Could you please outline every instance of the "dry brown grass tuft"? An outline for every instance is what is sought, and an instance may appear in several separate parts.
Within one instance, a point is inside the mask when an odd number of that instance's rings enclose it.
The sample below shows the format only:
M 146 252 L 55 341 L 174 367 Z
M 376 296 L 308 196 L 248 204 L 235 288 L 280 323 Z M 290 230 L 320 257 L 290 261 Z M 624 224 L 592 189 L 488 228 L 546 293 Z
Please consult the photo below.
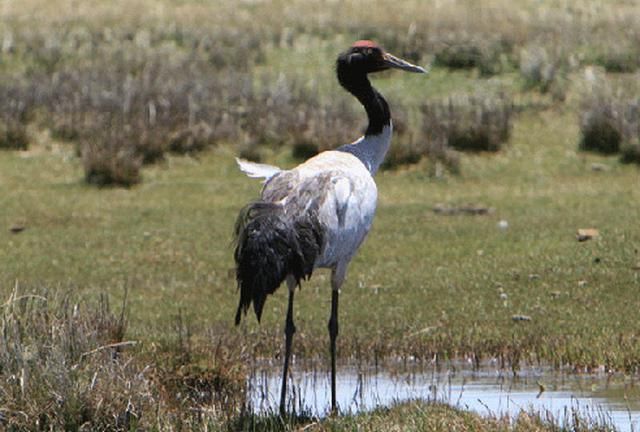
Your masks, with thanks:
M 567 84 L 567 73 L 570 67 L 566 54 L 561 47 L 548 47 L 538 44 L 534 44 L 525 47 L 521 50 L 519 64 L 520 73 L 524 80 L 526 89 L 536 89 L 543 93 L 550 93 L 556 100 L 564 100 Z
M 185 427 L 191 430 L 218 424 L 240 411 L 244 401 L 244 364 L 239 357 L 242 352 L 231 352 L 228 347 L 239 345 L 219 338 L 216 332 L 210 333 L 209 350 L 193 349 L 188 336 L 176 328 L 176 337 L 165 344 L 153 345 L 150 353 L 135 347 L 139 342 L 126 339 L 127 315 L 124 303 L 120 313 L 113 314 L 107 297 L 102 295 L 95 305 L 74 301 L 72 296 L 37 289 L 34 294 L 23 294 L 17 286 L 0 311 L 0 399 L 0 427 L 16 430 L 145 430 L 151 427 L 166 428 Z
M 394 142 L 385 161 L 384 169 L 417 162 L 424 157 L 429 157 L 431 175 L 439 176 L 446 170 L 455 174 L 461 172 L 459 151 L 484 152 L 497 152 L 509 141 L 515 109 L 511 100 L 503 94 L 494 95 L 480 94 L 474 95 L 464 94 L 446 99 L 423 103 L 420 108 L 421 112 L 420 125 L 416 127 L 409 124 L 409 115 L 402 106 L 394 107 L 394 121 L 395 131 Z
M 90 139 L 81 141 L 81 147 L 80 151 L 85 174 L 85 181 L 90 184 L 98 186 L 116 186 L 131 187 L 141 182 L 141 173 L 142 159 L 135 153 L 134 148 L 128 138 L 126 131 L 111 129 L 103 132 L 97 132 L 95 136 Z
M 23 124 L 10 121 L 0 121 L 0 149 L 17 150 L 26 150 L 29 145 L 29 139 L 27 133 L 26 128 Z
M 603 154 L 621 154 L 622 162 L 640 162 L 640 100 L 631 93 L 624 89 L 614 90 L 609 82 L 603 77 L 591 71 L 588 75 L 588 91 L 581 104 L 580 119 L 580 125 L 581 137 L 579 145 L 580 150 L 596 152 Z
M 0 84 L 0 149 L 19 150 L 27 150 L 29 143 L 29 139 L 26 128 L 29 118 L 30 110 L 33 104 L 33 95 L 29 90 L 28 86 L 17 79 L 13 78 L 6 81 Z
M 144 369 L 131 363 L 123 349 L 135 342 L 123 340 L 126 324 L 124 312 L 118 316 L 111 313 L 107 297 L 101 297 L 99 303 L 93 306 L 72 302 L 69 296 L 52 296 L 46 291 L 35 294 L 21 294 L 17 286 L 10 297 L 1 307 L 0 323 L 3 330 L 0 339 L 0 375 L 3 409 L 0 423 L 10 428 L 29 430 L 87 430 L 87 423 L 101 429 L 116 428 L 127 429 L 138 421 L 142 411 L 150 408 L 151 402 L 148 397 L 149 379 Z
M 504 95 L 462 95 L 450 98 L 445 102 L 438 102 L 430 104 L 423 104 L 421 108 L 425 132 L 435 137 L 443 135 L 449 148 L 462 151 L 487 151 L 492 152 L 499 151 L 508 140 L 510 136 L 514 106 L 510 99 Z
M 306 158 L 324 150 L 331 149 L 346 143 L 353 138 L 353 131 L 362 126 L 362 114 L 353 110 L 344 94 L 339 93 L 323 96 L 318 88 L 306 86 L 301 77 L 281 75 L 277 77 L 266 75 L 261 78 L 262 82 L 261 88 L 253 91 L 245 102 L 243 115 L 237 119 L 238 126 L 244 137 L 244 148 L 247 153 L 256 152 L 256 148 L 265 145 L 291 147 L 294 158 Z

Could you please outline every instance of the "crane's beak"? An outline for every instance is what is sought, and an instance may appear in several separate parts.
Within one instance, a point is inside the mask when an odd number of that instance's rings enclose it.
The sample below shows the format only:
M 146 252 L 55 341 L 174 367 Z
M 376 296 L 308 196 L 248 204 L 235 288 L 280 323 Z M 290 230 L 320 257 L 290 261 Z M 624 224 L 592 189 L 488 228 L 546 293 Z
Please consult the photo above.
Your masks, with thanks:
M 383 53 L 383 61 L 386 68 L 394 68 L 399 69 L 410 72 L 419 73 L 426 73 L 429 71 L 422 67 L 412 64 L 406 61 L 392 55 L 388 53 Z

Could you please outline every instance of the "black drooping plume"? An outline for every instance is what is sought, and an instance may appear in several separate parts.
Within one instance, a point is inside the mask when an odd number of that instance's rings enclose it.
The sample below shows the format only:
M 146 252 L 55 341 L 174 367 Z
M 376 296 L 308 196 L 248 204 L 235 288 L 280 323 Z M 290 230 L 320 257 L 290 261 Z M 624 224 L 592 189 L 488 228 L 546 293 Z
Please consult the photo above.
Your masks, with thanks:
M 292 220 L 286 213 L 283 205 L 262 201 L 256 201 L 248 205 L 240 212 L 235 226 L 236 246 L 234 257 L 236 262 L 236 277 L 241 296 L 235 319 L 236 326 L 252 304 L 259 322 L 267 295 L 274 293 L 288 275 L 292 276 L 297 284 L 311 275 L 315 261 L 321 251 L 322 243 L 322 235 L 315 210 L 307 213 L 303 219 Z

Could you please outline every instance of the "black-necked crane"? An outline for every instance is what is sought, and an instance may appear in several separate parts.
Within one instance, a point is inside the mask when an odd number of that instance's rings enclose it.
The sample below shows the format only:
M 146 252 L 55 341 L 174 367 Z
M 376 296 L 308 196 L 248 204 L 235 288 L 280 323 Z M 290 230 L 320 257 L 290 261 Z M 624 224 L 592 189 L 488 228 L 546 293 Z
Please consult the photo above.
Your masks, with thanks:
M 394 68 L 410 72 L 425 73 L 425 69 L 388 54 L 374 42 L 363 40 L 356 42 L 337 58 L 337 77 L 340 84 L 360 101 L 366 111 L 369 123 L 364 135 L 353 143 L 344 145 L 336 149 L 322 152 L 290 170 L 282 170 L 273 166 L 238 160 L 239 168 L 250 177 L 266 179 L 259 199 L 249 204 L 240 212 L 235 229 L 236 241 L 235 258 L 240 300 L 235 319 L 236 326 L 252 304 L 259 322 L 267 295 L 272 294 L 286 280 L 289 292 L 285 329 L 285 354 L 281 387 L 280 412 L 285 415 L 286 389 L 293 333 L 296 331 L 293 318 L 293 304 L 295 289 L 303 279 L 309 278 L 315 268 L 331 268 L 331 311 L 328 326 L 330 338 L 331 368 L 331 411 L 336 413 L 336 340 L 338 333 L 338 299 L 348 266 L 370 229 L 376 208 L 377 188 L 373 178 L 384 159 L 391 142 L 392 124 L 387 102 L 369 81 L 368 74 Z

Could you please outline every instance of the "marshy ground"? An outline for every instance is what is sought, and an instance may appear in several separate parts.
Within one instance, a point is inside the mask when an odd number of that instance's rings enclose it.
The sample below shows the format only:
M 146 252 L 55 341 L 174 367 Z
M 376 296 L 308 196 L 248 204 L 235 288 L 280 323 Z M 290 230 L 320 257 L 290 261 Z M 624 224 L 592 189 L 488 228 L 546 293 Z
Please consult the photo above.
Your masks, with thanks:
M 556 422 L 528 413 L 511 425 L 505 418 L 485 418 L 442 405 L 413 402 L 364 414 L 330 419 L 255 417 L 242 411 L 246 377 L 260 360 L 279 362 L 286 297 L 281 292 L 268 300 L 260 327 L 251 319 L 237 329 L 232 321 L 237 299 L 233 270 L 231 236 L 237 211 L 258 193 L 260 184 L 243 176 L 235 166 L 235 154 L 289 167 L 307 155 L 358 138 L 365 115 L 339 88 L 332 73 L 336 54 L 356 39 L 372 37 L 391 52 L 433 67 L 429 77 L 380 76 L 374 83 L 389 100 L 398 129 L 387 166 L 377 177 L 380 201 L 372 233 L 353 262 L 341 297 L 339 358 L 358 365 L 398 358 L 440 364 L 463 358 L 477 365 L 489 359 L 512 373 L 531 364 L 638 376 L 640 364 L 640 224 L 640 172 L 638 168 L 639 33 L 634 23 L 640 8 L 632 2 L 580 2 L 560 7 L 553 2 L 491 2 L 482 8 L 473 2 L 404 2 L 388 14 L 389 2 L 333 4 L 306 2 L 204 4 L 197 2 L 76 3 L 27 1 L 2 5 L 0 82 L 0 292 L 2 296 L 0 350 L 0 425 L 19 430 L 163 429 L 294 429 L 307 426 L 313 430 L 559 430 Z M 325 360 L 328 348 L 327 322 L 330 302 L 328 275 L 318 271 L 297 295 L 294 352 L 297 358 Z M 596 422 L 575 422 L 570 430 L 599 430 Z M 578 242 L 578 229 L 597 229 L 596 237 Z

